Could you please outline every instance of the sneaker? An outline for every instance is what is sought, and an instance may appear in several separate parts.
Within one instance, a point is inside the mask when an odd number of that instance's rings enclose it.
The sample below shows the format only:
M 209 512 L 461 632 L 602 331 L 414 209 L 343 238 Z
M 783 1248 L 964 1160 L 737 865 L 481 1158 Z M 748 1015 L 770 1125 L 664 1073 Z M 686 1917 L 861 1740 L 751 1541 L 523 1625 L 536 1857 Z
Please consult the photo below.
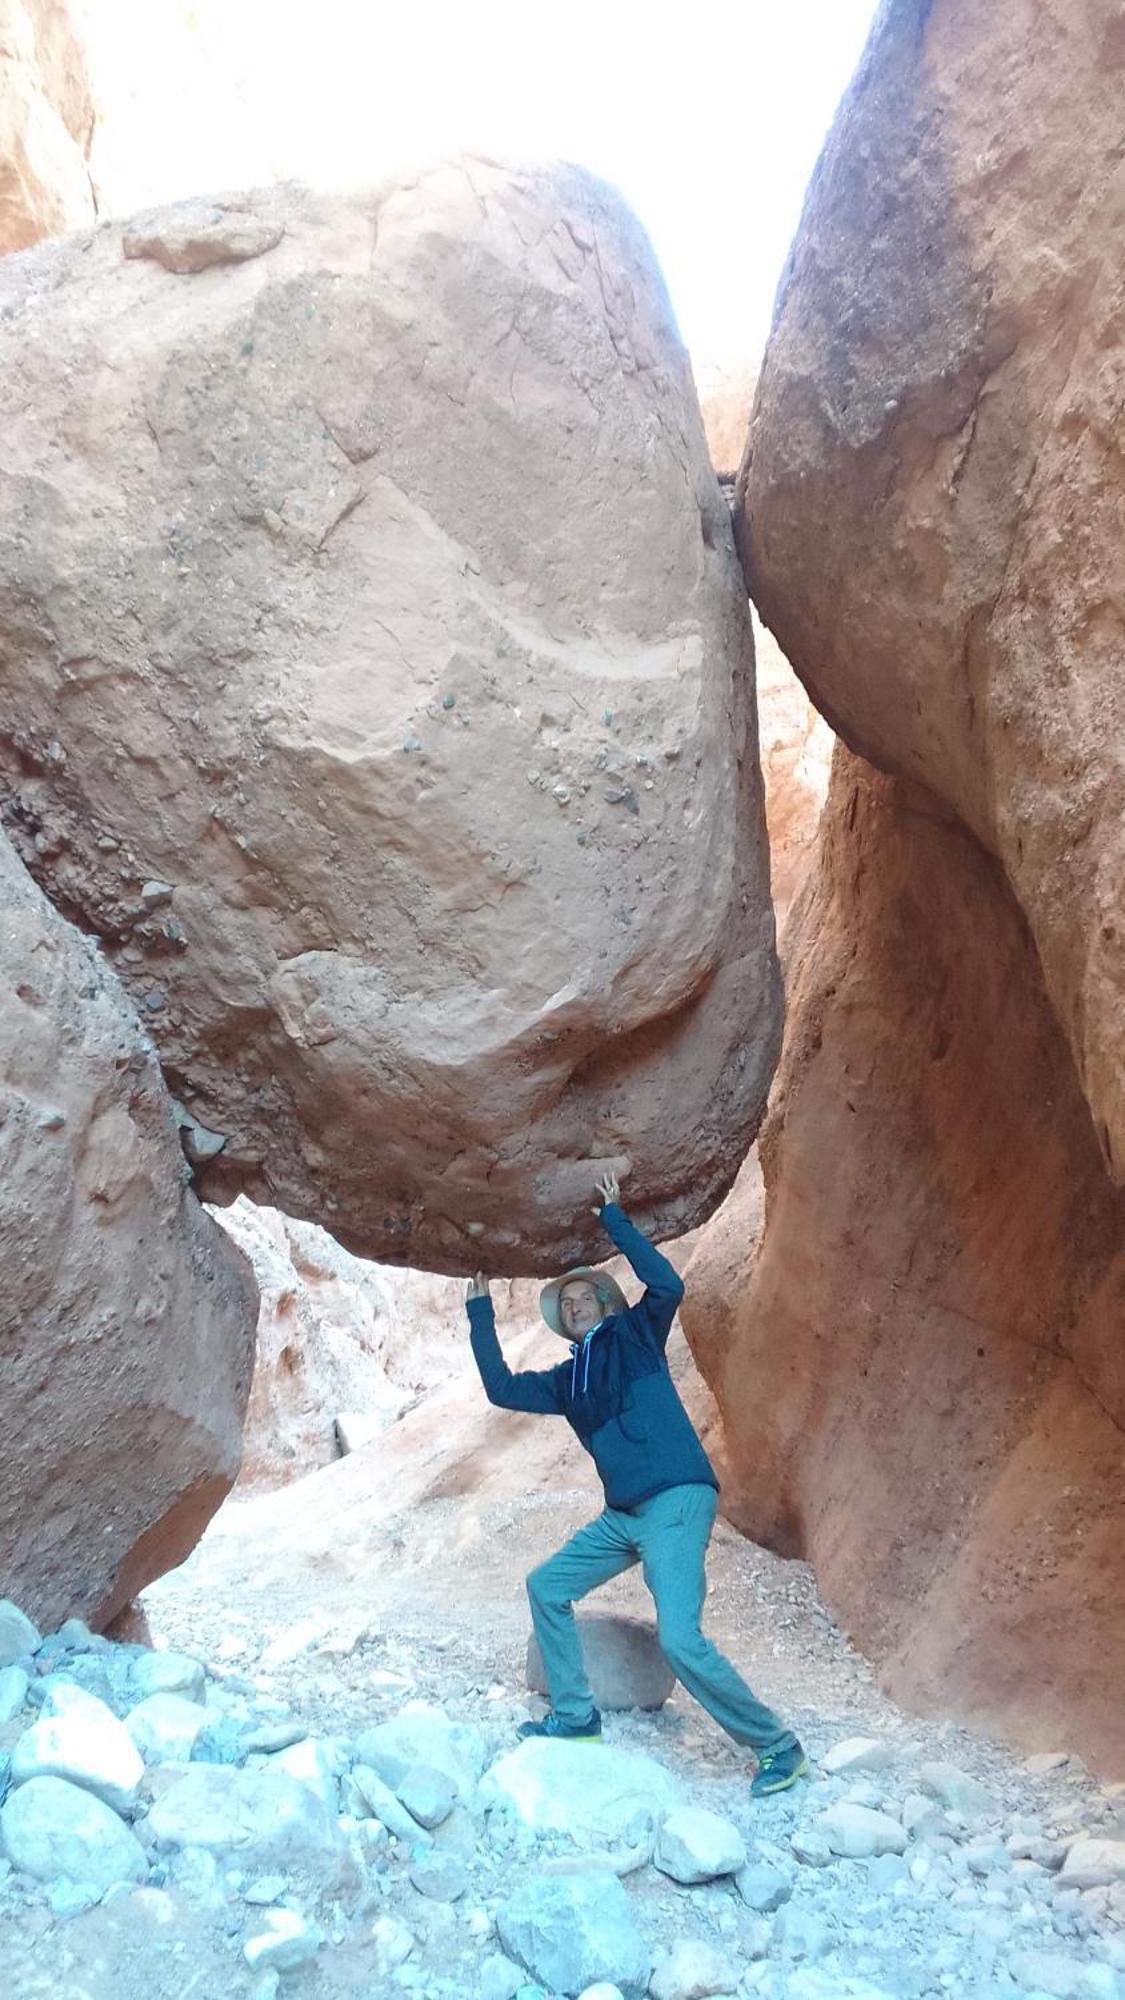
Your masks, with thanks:
M 798 1742 L 777 1752 L 766 1752 L 760 1758 L 757 1772 L 750 1787 L 752 1797 L 766 1797 L 790 1788 L 798 1779 L 809 1775 L 810 1767 L 806 1754 Z
M 520 1739 L 545 1738 L 575 1741 L 600 1741 L 602 1731 L 602 1717 L 595 1707 L 586 1721 L 576 1724 L 565 1720 L 552 1711 L 541 1721 L 529 1721 L 519 1726 L 517 1733 Z

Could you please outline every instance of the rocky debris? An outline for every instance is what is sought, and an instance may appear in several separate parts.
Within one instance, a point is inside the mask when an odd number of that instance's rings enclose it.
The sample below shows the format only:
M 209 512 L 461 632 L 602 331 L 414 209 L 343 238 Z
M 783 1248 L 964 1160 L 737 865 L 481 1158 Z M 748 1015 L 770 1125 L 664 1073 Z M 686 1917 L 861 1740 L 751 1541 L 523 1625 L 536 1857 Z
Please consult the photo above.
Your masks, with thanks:
M 205 1714 L 199 1702 L 173 1693 L 158 1693 L 147 1697 L 131 1710 L 126 1720 L 126 1727 L 145 1764 L 190 1760 L 194 1744 L 205 1725 Z
M 363 1762 L 373 1767 L 388 1786 L 397 1787 L 419 1763 L 445 1775 L 455 1787 L 458 1798 L 471 1797 L 487 1761 L 487 1747 L 479 1731 L 453 1722 L 439 1706 L 422 1701 L 409 1701 L 393 1719 L 370 1728 L 357 1737 L 356 1748 Z
M 1062 1025 L 1104 1164 L 1115 1181 L 1125 1180 L 1125 973 L 1120 916 L 1125 836 L 1120 745 L 1125 734 L 1125 695 L 1113 645 L 1090 605 L 1120 604 L 1120 476 L 1116 408 L 1104 364 L 1119 338 L 1113 259 L 1122 221 L 1119 177 L 1121 34 L 1118 0 L 1094 0 L 1059 22 L 1043 7 L 912 17 L 907 6 L 884 9 L 823 151 L 779 293 L 740 488 L 741 531 L 753 597 L 815 701 L 853 748 L 882 770 L 927 786 L 996 859 L 1030 927 L 1051 1010 Z
M 0 759 L 9 823 L 45 887 L 106 943 L 192 1119 L 227 1139 L 198 1182 L 218 1199 L 241 1191 L 326 1221 L 357 1251 L 458 1274 L 479 1261 L 531 1276 L 606 1250 L 589 1198 L 590 1162 L 627 1173 L 631 1208 L 656 1236 L 678 1235 L 708 1214 L 755 1134 L 776 1057 L 781 1014 L 754 715 L 751 628 L 727 510 L 710 465 L 689 368 L 648 243 L 617 195 L 575 167 L 519 169 L 468 157 L 349 197 L 280 186 L 239 198 L 276 247 L 188 278 L 122 252 L 129 224 L 6 259 L 0 269 L 0 410 L 7 476 L 0 505 L 0 594 L 21 640 L 0 683 Z M 139 233 L 166 250 L 179 225 L 172 209 Z M 140 894 L 150 881 L 173 889 L 155 908 Z M 232 196 L 215 241 L 230 254 Z
M 737 1828 L 722 1816 L 699 1807 L 681 1806 L 667 1813 L 660 1823 L 654 1854 L 655 1866 L 681 1884 L 695 1884 L 738 1873 L 747 1861 L 745 1843 Z
M 596 1705 L 605 1713 L 633 1708 L 656 1709 L 666 1700 L 675 1686 L 675 1677 L 659 1645 L 654 1628 L 638 1620 L 603 1614 L 580 1614 L 577 1620 L 585 1665 Z M 537 1639 L 533 1631 L 528 1641 L 527 1684 L 530 1690 L 543 1695 L 549 1694 Z
M 50 908 L 0 834 L 0 1068 L 6 1114 L 0 1127 L 0 1238 L 12 1248 L 6 1262 L 5 1448 L 0 1465 L 0 1577 L 27 1616 L 47 1625 L 74 1612 L 102 1623 L 143 1584 L 186 1555 L 235 1478 L 249 1377 L 256 1294 L 246 1261 L 202 1211 L 188 1186 L 165 1085 L 151 1045 L 101 952 Z M 0 1622 L 0 1652 L 6 1664 L 30 1650 L 34 1640 L 7 1612 Z
M 587 1744 L 541 1739 L 528 1739 L 493 1763 L 481 1783 L 479 1797 L 486 1807 L 503 1808 L 533 1834 L 562 1833 L 593 1844 L 629 1834 L 639 1821 L 651 1821 L 663 1808 L 675 1805 L 678 1789 L 668 1772 L 652 1758 L 603 1743 Z
M 767 1547 L 814 1561 L 824 1597 L 897 1694 L 918 1710 L 985 1721 L 1027 1748 L 1066 1739 L 1111 1767 L 1125 1756 L 1125 1711 L 1119 1688 L 1125 1545 L 1120 1534 L 1122 1403 L 1116 1299 L 1125 1276 L 1125 1198 L 1109 1185 L 1063 1037 L 1050 1011 L 1026 925 L 992 859 L 921 790 L 878 774 L 839 749 L 816 862 L 786 929 L 787 1043 L 760 1149 L 771 1217 L 760 1240 L 754 1206 L 744 1256 L 727 1221 L 734 1259 L 708 1260 L 708 1230 L 685 1270 L 684 1328 L 724 1410 L 724 1503 L 734 1524 Z
M 25 248 L 39 240 L 93 224 L 96 212 L 87 161 L 94 124 L 94 110 L 84 52 L 64 0 L 6 0 L 0 37 L 0 255 Z
M 1125 1838 L 1095 1838 L 1077 1839 L 1069 1848 L 1063 1862 L 1060 1880 L 1063 1886 L 1078 1889 L 1091 1889 L 1125 1881 Z
M 627 1894 L 616 1879 L 608 1876 L 578 1876 L 526 1880 L 497 1912 L 497 1931 L 505 1951 L 548 1987 L 562 1994 L 577 1994 L 594 1982 L 606 1981 L 617 1986 L 627 2000 L 641 2000 L 648 1984 L 653 1959 L 639 1928 Z
M 710 1996 L 734 1994 L 740 1977 L 727 1955 L 710 1944 L 694 1940 L 684 1940 L 677 1943 L 670 1953 L 658 1960 L 651 1977 L 649 1991 L 652 2000 L 710 2000 Z
M 177 1986 L 162 1984 L 167 1960 L 211 1991 L 279 2000 L 291 1972 L 317 1993 L 407 1990 L 442 2000 L 577 2000 L 608 1988 L 627 1999 L 760 1994 L 767 2000 L 924 2000 L 931 1989 L 981 2000 L 1069 1995 L 1075 2000 L 1123 2000 L 1120 1799 L 1071 1760 L 1041 1775 L 949 1731 L 905 1726 L 857 1699 L 848 1727 L 826 1726 L 830 1742 L 861 1733 L 894 1749 L 892 1761 L 825 1775 L 811 1715 L 793 1715 L 820 1768 L 812 1782 L 760 1805 L 749 1798 L 746 1761 L 678 1698 L 665 1710 L 614 1715 L 603 1745 L 509 1744 L 519 1715 L 523 1633 L 505 1649 L 503 1683 L 476 1676 L 454 1633 L 435 1633 L 424 1615 L 425 1642 L 330 1655 L 327 1673 L 299 1651 L 287 1660 L 288 1702 L 268 1691 L 270 1677 L 194 1660 L 204 1677 L 196 1698 L 136 1692 L 156 1675 L 155 1659 L 135 1643 L 101 1640 L 76 1621 L 42 1639 L 20 1669 L 43 1719 L 81 1720 L 102 1704 L 128 1723 L 137 1708 L 171 1700 L 203 1720 L 189 1763 L 147 1762 L 134 1801 L 121 1813 L 59 1778 L 30 1778 L 0 1803 L 0 1920 L 21 2000 L 68 1990 L 69 1968 L 96 1963 L 106 1991 L 147 1991 L 156 2000 L 177 2000 Z M 484 1774 L 460 1792 L 450 1773 L 408 1761 L 424 1737 Z M 518 1812 L 512 1758 L 536 1771 L 536 1825 Z M 653 1840 L 691 1852 L 691 1881 L 668 1875 Z M 448 1687 L 448 1700 L 402 1702 L 409 1684 Z M 362 1740 L 374 1745 L 397 1789 L 358 1760 Z M 446 1815 L 428 1829 L 408 1812 L 400 1794 Z M 599 1802 L 606 1820 L 625 1824 L 613 1849 L 595 1834 Z M 946 1805 L 922 1787 L 937 1765 Z M 878 1852 L 892 1822 L 901 1852 Z M 736 1874 L 713 1873 L 750 1850 Z

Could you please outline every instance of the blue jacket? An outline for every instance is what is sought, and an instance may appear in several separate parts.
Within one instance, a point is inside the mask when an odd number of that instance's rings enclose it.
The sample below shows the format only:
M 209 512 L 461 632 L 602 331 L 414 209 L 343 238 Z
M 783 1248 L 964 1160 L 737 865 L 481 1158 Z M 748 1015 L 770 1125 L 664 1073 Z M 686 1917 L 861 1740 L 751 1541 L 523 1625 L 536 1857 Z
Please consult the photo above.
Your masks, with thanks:
M 666 1340 L 685 1287 L 675 1270 L 614 1203 L 601 1210 L 601 1220 L 617 1249 L 624 1253 L 645 1290 L 640 1300 L 622 1313 L 607 1316 L 578 1346 L 572 1345 L 570 1358 L 553 1369 L 513 1373 L 506 1365 L 496 1335 L 492 1301 L 487 1296 L 468 1300 L 472 1348 L 487 1396 L 494 1405 L 519 1411 L 564 1416 L 595 1463 L 609 1508 L 628 1509 L 673 1485 L 704 1484 L 717 1488 L 719 1483 L 672 1381 L 665 1354 Z

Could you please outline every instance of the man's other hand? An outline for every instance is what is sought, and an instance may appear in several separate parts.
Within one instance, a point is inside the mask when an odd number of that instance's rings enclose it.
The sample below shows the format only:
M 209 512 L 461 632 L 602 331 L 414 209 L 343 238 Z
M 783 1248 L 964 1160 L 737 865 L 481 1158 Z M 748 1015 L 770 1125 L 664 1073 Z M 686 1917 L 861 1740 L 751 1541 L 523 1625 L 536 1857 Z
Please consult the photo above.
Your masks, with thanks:
M 601 1200 L 595 1208 L 595 1214 L 600 1214 L 601 1208 L 609 1203 L 618 1204 L 620 1199 L 620 1187 L 617 1177 L 611 1173 L 606 1173 L 597 1183 L 597 1187 Z
M 488 1279 L 483 1273 L 479 1272 L 466 1282 L 465 1298 L 467 1302 L 473 1299 L 490 1296 Z

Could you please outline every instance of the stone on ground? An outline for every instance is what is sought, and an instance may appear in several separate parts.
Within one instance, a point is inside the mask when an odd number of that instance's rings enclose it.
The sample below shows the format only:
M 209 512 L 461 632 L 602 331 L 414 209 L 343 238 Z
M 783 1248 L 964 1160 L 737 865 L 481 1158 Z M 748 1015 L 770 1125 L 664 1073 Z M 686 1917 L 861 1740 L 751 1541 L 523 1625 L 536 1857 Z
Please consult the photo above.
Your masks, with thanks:
M 0 1670 L 0 1726 L 7 1724 L 19 1714 L 25 1703 L 30 1683 L 28 1675 L 21 1667 L 13 1664 Z
M 385 1915 L 375 1920 L 371 1928 L 370 1941 L 374 1972 L 384 1977 L 390 1975 L 409 1958 L 415 1948 L 415 1937 L 408 1927 L 394 1916 Z
M 136 1705 L 126 1717 L 125 1726 L 146 1765 L 172 1761 L 187 1761 L 206 1721 L 205 1711 L 198 1702 L 176 1694 L 157 1693 L 149 1696 Z
M 467 1891 L 470 1879 L 467 1870 L 455 1858 L 440 1854 L 429 1854 L 414 1862 L 410 1870 L 410 1882 L 419 1893 L 433 1901 L 450 1904 L 457 1902 Z
M 740 1976 L 727 1956 L 711 1944 L 693 1940 L 681 1940 L 669 1953 L 658 1960 L 650 1981 L 649 1992 L 652 2000 L 711 2000 L 711 1996 L 733 1994 L 738 1986 Z
M 37 1628 L 15 1602 L 4 1598 L 0 1603 L 0 1667 L 6 1667 L 34 1653 L 41 1642 L 41 1636 Z
M 943 1806 L 968 1821 L 996 1816 L 996 1804 L 992 1794 L 979 1780 L 955 1766 L 941 1761 L 931 1761 L 921 1764 L 918 1775 L 923 1789 L 939 1800 Z
M 349 1775 L 351 1784 L 357 1792 L 367 1811 L 380 1821 L 387 1830 L 398 1838 L 409 1843 L 417 1837 L 419 1830 L 418 1824 L 396 1795 L 377 1773 L 368 1766 L 360 1763 L 354 1765 Z
M 452 1721 L 438 1705 L 421 1701 L 408 1702 L 395 1718 L 366 1729 L 355 1740 L 359 1761 L 375 1770 L 388 1786 L 396 1787 L 416 1764 L 424 1764 L 446 1775 L 456 1786 L 459 1799 L 471 1799 L 487 1759 L 487 1747 L 478 1729 Z
M 492 1953 L 485 1959 L 479 1969 L 477 1981 L 478 2000 L 514 2000 L 520 1989 L 526 1982 L 524 1968 L 501 1953 Z
M 206 1687 L 206 1670 L 200 1662 L 186 1655 L 171 1651 L 148 1650 L 133 1659 L 131 1671 L 134 1687 L 140 1699 L 157 1694 L 174 1694 L 198 1702 L 203 1700 Z
M 157 1849 L 201 1848 L 218 1856 L 227 1855 L 247 1869 L 283 1868 L 318 1877 L 336 1876 L 345 1867 L 345 1849 L 336 1821 L 314 1790 L 283 1773 L 266 1768 L 239 1769 L 218 1765 L 195 1765 L 157 1801 L 148 1815 L 146 1827 Z
M 243 1956 L 252 1968 L 272 1968 L 279 1972 L 290 1972 L 315 1957 L 324 1941 L 323 1933 L 297 1911 L 285 1907 L 266 1910 L 263 1914 L 265 1929 L 247 1940 L 243 1948 Z
M 16 1869 L 46 1883 L 62 1876 L 81 1884 L 94 1884 L 103 1890 L 120 1881 L 141 1881 L 148 1873 L 148 1861 L 138 1840 L 113 1809 L 90 1791 L 54 1776 L 33 1777 L 9 1795 L 0 1811 L 0 1849 Z
M 603 1711 L 660 1708 L 675 1688 L 675 1677 L 660 1648 L 654 1628 L 636 1619 L 612 1614 L 588 1614 L 576 1618 L 584 1660 L 595 1703 Z M 527 1685 L 532 1691 L 546 1696 L 550 1693 L 535 1632 L 529 1636 L 526 1670 Z
M 307 1736 L 271 1757 L 268 1768 L 282 1772 L 315 1791 L 322 1801 L 328 1814 L 334 1815 L 338 1809 L 339 1777 L 344 1764 L 337 1747 L 328 1740 Z
M 144 1770 L 143 1760 L 125 1725 L 97 1698 L 77 1689 L 62 1713 L 45 1716 L 29 1727 L 15 1744 L 12 1754 L 12 1783 L 18 1786 L 38 1777 L 53 1776 L 86 1789 L 119 1812 L 133 1805 Z
M 664 1816 L 658 1831 L 654 1856 L 655 1867 L 678 1882 L 690 1885 L 737 1873 L 746 1863 L 746 1848 L 741 1834 L 731 1822 L 708 1809 L 695 1807 L 678 1807 Z
M 617 1985 L 627 2000 L 640 2000 L 647 1987 L 653 1957 L 638 1928 L 628 1896 L 615 1877 L 577 1875 L 525 1880 L 496 1914 L 497 1931 L 504 1949 L 553 1992 L 575 1995 L 599 1980 Z
M 842 1775 L 857 1771 L 876 1771 L 888 1768 L 894 1762 L 894 1754 L 890 1746 L 878 1737 L 853 1737 L 836 1744 L 819 1759 L 821 1768 L 826 1775 Z
M 752 1910 L 760 1914 L 769 1913 L 779 1908 L 792 1895 L 792 1886 L 788 1878 L 778 1869 L 762 1862 L 751 1861 L 734 1873 L 735 1886 L 743 1902 Z
M 428 1765 L 420 1763 L 411 1765 L 395 1788 L 398 1798 L 413 1818 L 425 1829 L 432 1830 L 446 1821 L 457 1801 L 458 1791 L 456 1783 L 448 1774 Z
M 524 1741 L 493 1764 L 480 1783 L 481 1805 L 505 1808 L 534 1834 L 565 1833 L 579 1843 L 628 1837 L 633 1826 L 678 1803 L 679 1788 L 669 1771 L 654 1759 L 604 1743 L 569 1743 L 539 1738 Z
M 833 1854 L 850 1859 L 867 1858 L 889 1853 L 901 1854 L 906 1850 L 908 1836 L 902 1825 L 888 1814 L 850 1801 L 841 1801 L 819 1816 L 815 1826 L 824 1836 Z
M 1067 1888 L 1088 1889 L 1125 1881 L 1125 1839 L 1088 1836 L 1077 1839 L 1070 1847 L 1061 1868 L 1060 1883 Z

